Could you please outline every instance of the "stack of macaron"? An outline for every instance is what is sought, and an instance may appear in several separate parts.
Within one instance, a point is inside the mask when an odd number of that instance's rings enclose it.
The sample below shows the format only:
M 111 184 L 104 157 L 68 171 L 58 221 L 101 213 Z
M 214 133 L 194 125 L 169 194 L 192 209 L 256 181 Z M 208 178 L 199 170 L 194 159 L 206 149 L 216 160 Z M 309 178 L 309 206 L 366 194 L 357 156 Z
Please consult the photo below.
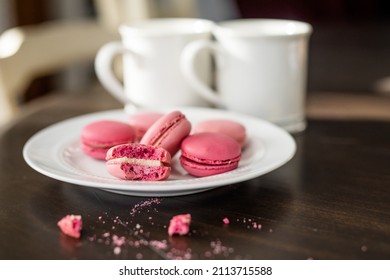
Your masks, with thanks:
M 110 120 L 95 121 L 83 127 L 81 134 L 81 148 L 85 154 L 99 160 L 105 160 L 107 169 L 112 176 L 126 180 L 136 180 L 153 181 L 167 179 L 170 175 L 172 167 L 172 158 L 180 151 L 180 164 L 189 174 L 198 177 L 210 176 L 230 171 L 237 168 L 241 157 L 241 152 L 246 140 L 246 131 L 244 126 L 232 120 L 209 120 L 197 123 L 194 128 L 184 114 L 179 111 L 174 111 L 167 114 L 152 112 L 134 114 L 129 118 L 128 123 Z

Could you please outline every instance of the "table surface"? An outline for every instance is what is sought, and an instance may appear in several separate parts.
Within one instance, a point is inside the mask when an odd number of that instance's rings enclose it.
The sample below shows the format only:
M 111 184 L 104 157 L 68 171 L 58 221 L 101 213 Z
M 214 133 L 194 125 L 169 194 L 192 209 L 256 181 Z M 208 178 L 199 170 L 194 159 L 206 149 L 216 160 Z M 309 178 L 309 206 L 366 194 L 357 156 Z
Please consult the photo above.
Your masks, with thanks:
M 102 110 L 120 108 L 120 104 L 98 87 L 81 95 L 69 94 L 57 95 L 31 108 L 2 131 L 0 138 L 0 259 L 390 259 L 390 121 L 382 116 L 376 118 L 349 116 L 326 115 L 322 110 L 317 116 L 311 107 L 306 131 L 294 136 L 297 144 L 297 153 L 291 161 L 274 171 L 251 180 L 192 195 L 161 198 L 148 198 L 119 195 L 96 189 L 74 185 L 46 177 L 29 167 L 23 160 L 22 149 L 26 141 L 35 133 L 51 124 L 71 117 Z M 83 230 L 80 240 L 63 235 L 57 226 L 57 220 L 68 214 L 80 214 L 83 218 Z M 172 216 L 189 212 L 192 216 L 190 235 L 168 237 L 167 226 Z M 227 226 L 221 221 L 226 217 L 231 221 Z

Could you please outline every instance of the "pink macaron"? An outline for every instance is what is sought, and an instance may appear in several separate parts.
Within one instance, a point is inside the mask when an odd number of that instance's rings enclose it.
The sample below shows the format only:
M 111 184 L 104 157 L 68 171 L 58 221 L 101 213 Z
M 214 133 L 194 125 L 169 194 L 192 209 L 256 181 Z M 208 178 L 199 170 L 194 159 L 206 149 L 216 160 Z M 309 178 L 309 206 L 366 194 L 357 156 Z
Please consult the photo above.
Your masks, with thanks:
M 171 156 L 165 149 L 143 144 L 134 143 L 132 144 L 126 144 L 120 145 L 110 148 L 107 153 L 106 162 L 107 171 L 113 176 L 125 180 L 133 180 L 154 181 L 163 180 L 169 177 L 171 170 Z
M 212 120 L 207 120 L 197 123 L 194 128 L 193 133 L 214 132 L 221 133 L 229 136 L 236 140 L 241 146 L 241 147 L 245 145 L 246 139 L 246 128 L 241 124 L 237 122 L 232 120 L 216 119 L 210 119 Z
M 135 133 L 133 128 L 128 124 L 122 122 L 111 120 L 102 120 L 93 122 L 83 127 L 81 133 L 81 147 L 83 152 L 87 155 L 100 160 L 104 160 L 106 156 L 108 149 L 116 145 L 121 144 L 130 143 L 135 141 Z
M 161 147 L 165 149 L 170 153 L 172 157 L 177 153 L 180 148 L 181 141 L 187 136 L 188 136 L 191 130 L 191 123 L 186 119 L 185 115 L 178 111 L 174 111 L 163 116 L 154 123 L 147 131 L 143 137 L 140 142 L 141 144 L 150 145 Z
M 204 133 L 198 133 L 189 136 L 182 141 L 180 162 L 183 168 L 191 175 L 199 177 L 214 175 L 230 171 L 237 168 L 241 157 L 241 147 L 239 143 L 232 138 L 226 135 L 218 133 L 206 132 Z
M 128 119 L 129 123 L 135 130 L 136 136 L 136 140 L 139 141 L 143 136 L 146 132 L 153 124 L 155 122 L 161 117 L 164 115 L 162 113 L 154 112 L 140 112 L 130 115 Z

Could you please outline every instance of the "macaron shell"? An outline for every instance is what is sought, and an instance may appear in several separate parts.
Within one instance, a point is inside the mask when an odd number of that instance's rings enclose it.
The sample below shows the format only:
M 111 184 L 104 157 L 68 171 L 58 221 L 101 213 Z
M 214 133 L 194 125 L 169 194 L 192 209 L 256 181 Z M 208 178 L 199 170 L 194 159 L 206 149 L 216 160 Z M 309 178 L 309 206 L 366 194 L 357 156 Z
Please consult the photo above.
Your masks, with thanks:
M 162 117 L 154 123 L 144 135 L 140 142 L 141 144 L 152 145 L 166 149 L 170 153 L 172 157 L 178 152 L 180 148 L 181 142 L 186 136 L 188 136 L 191 130 L 191 124 L 182 113 L 178 111 L 174 111 Z
M 241 124 L 237 122 L 232 120 L 216 119 L 211 119 L 213 120 L 208 120 L 200 122 L 195 125 L 193 133 L 214 132 L 221 133 L 229 136 L 233 138 L 242 146 L 244 146 L 246 139 L 246 127 Z
M 109 120 L 103 120 L 99 121 L 96 121 L 84 126 L 81 132 L 81 148 L 83 152 L 87 155 L 99 160 L 104 160 L 108 149 L 115 145 L 134 142 L 135 140 L 135 132 L 133 128 L 128 124 L 122 122 Z
M 201 133 L 193 134 L 184 139 L 181 145 L 182 155 L 198 162 L 202 162 L 206 164 L 221 164 L 224 162 L 233 160 L 239 158 L 241 155 L 241 148 L 235 140 L 228 136 L 218 133 L 204 132 L 206 133 Z
M 102 120 L 91 123 L 82 128 L 81 137 L 82 142 L 90 146 L 97 146 L 95 147 L 104 146 L 111 146 L 127 142 L 132 142 L 135 138 L 135 133 L 133 127 L 126 123 L 117 121 L 107 120 Z

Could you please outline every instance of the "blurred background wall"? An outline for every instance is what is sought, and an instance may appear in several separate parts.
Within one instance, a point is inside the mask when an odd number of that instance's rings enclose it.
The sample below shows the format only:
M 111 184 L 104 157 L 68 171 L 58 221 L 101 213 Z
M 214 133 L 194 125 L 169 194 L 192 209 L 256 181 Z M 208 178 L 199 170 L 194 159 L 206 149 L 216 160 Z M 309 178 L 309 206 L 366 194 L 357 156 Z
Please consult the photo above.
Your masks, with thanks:
M 236 1 L 241 17 L 247 18 L 256 17 L 268 17 L 285 18 L 306 21 L 313 25 L 314 31 L 311 40 L 311 44 L 309 64 L 309 91 L 344 91 L 357 93 L 362 92 L 370 92 L 378 90 L 378 85 L 390 75 L 390 1 L 386 0 L 319 0 L 315 1 L 305 0 L 284 1 L 254 0 Z M 386 92 L 389 89 L 383 88 Z
M 310 92 L 319 91 L 339 91 L 356 93 L 376 91 L 378 83 L 390 76 L 390 0 L 292 0 L 288 1 L 274 0 L 194 0 L 193 16 L 219 21 L 237 18 L 279 18 L 301 20 L 311 23 L 314 29 L 310 44 L 308 88 Z M 81 18 L 94 18 L 97 14 L 94 0 L 0 0 L 0 33 L 10 27 L 37 24 L 47 21 L 62 19 L 71 20 Z M 55 73 L 51 76 L 39 79 L 32 84 L 26 95 L 26 100 L 32 99 L 59 86 L 63 88 L 83 88 L 96 80 L 91 63 L 78 65 L 61 73 Z M 168 0 L 150 0 L 158 10 L 155 16 L 168 16 L 172 3 Z M 111 1 L 133 1 L 131 0 L 107 0 Z

